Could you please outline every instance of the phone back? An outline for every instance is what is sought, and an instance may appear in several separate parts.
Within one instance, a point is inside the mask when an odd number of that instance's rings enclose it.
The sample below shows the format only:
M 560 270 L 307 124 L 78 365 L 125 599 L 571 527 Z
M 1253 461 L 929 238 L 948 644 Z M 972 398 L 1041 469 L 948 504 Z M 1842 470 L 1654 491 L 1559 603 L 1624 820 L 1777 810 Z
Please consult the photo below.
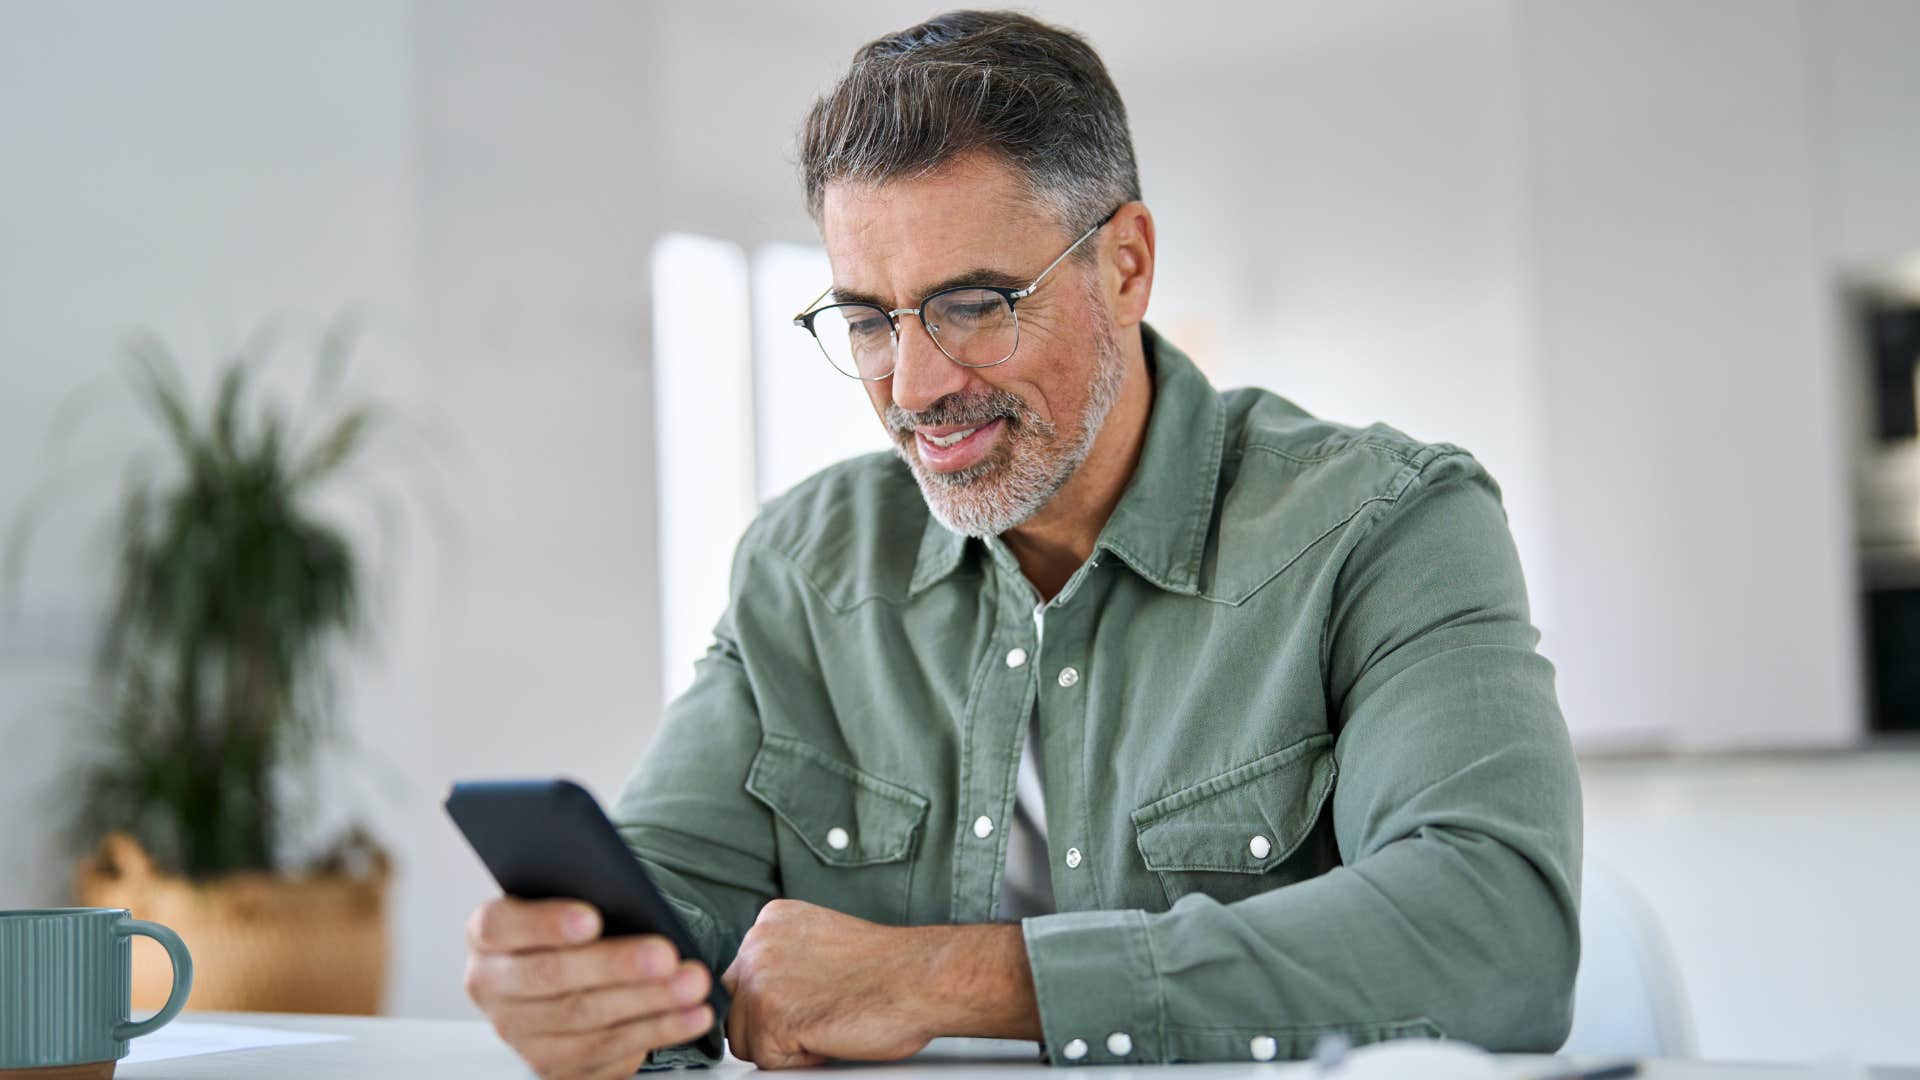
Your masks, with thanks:
M 444 806 L 505 893 L 523 899 L 571 898 L 589 903 L 601 912 L 605 936 L 653 933 L 666 936 L 684 958 L 703 958 L 694 941 L 589 792 L 571 780 L 554 779 L 522 781 L 466 781 L 455 784 Z M 711 999 L 717 1010 L 725 1008 L 726 996 L 715 971 Z

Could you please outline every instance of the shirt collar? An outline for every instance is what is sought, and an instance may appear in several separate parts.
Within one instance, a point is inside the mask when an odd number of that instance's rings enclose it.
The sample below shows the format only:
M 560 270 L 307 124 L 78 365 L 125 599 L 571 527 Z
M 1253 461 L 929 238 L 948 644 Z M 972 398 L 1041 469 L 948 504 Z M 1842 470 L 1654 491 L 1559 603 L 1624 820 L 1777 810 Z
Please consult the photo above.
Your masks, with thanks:
M 1096 549 L 1113 552 L 1147 580 L 1164 589 L 1186 595 L 1196 595 L 1224 447 L 1225 409 L 1216 391 L 1192 361 L 1144 322 L 1141 327 L 1145 355 L 1155 384 L 1147 430 L 1133 476 L 1096 542 Z M 959 565 L 967 547 L 967 537 L 950 531 L 929 513 L 908 592 L 915 594 L 952 573 Z
M 959 565 L 964 554 L 968 538 L 947 528 L 929 511 L 924 529 L 912 579 L 909 585 L 909 596 L 914 595 L 950 575 Z
M 1095 546 L 1113 552 L 1147 580 L 1166 590 L 1187 595 L 1197 595 L 1202 562 L 1211 522 L 1225 439 L 1225 408 L 1216 390 L 1192 361 L 1143 322 L 1143 341 L 1156 388 L 1147 430 L 1134 474 Z

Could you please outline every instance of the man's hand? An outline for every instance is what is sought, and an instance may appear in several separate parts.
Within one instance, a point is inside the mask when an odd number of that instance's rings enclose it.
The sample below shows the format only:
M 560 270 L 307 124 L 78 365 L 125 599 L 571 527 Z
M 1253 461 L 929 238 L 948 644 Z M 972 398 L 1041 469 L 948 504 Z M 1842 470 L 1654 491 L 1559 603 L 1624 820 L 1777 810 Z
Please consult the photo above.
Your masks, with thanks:
M 800 901 L 777 899 L 764 906 L 721 980 L 734 997 L 726 1025 L 731 1054 L 765 1068 L 814 1065 L 829 1059 L 890 1060 L 911 1056 L 939 1035 L 969 1035 L 1038 1038 L 1038 1017 L 1019 925 L 888 927 Z
M 465 989 L 503 1039 L 543 1078 L 616 1078 L 631 1075 L 655 1049 L 684 1042 L 703 1034 L 715 1021 L 705 1001 L 711 977 L 700 960 L 681 960 L 670 941 L 651 935 L 598 939 L 602 925 L 597 911 L 584 903 L 563 900 L 531 901 L 501 898 L 477 908 L 468 923 L 469 955 Z

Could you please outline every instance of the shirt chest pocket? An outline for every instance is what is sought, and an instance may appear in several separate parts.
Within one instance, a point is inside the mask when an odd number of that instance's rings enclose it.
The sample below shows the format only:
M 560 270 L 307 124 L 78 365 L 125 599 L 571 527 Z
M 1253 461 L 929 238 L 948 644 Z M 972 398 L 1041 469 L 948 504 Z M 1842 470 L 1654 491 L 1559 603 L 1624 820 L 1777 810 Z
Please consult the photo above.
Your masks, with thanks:
M 1137 808 L 1131 815 L 1138 849 L 1146 865 L 1161 881 L 1169 904 L 1188 893 L 1201 892 L 1222 902 L 1231 902 L 1315 876 L 1338 862 L 1329 822 L 1322 823 L 1322 809 L 1333 791 L 1337 772 L 1330 735 L 1321 733 Z
M 748 793 L 767 807 L 776 819 L 777 845 L 783 894 L 877 922 L 899 925 L 907 923 L 916 844 L 930 801 L 912 790 L 873 775 L 795 738 L 768 734 L 754 759 L 745 784 Z

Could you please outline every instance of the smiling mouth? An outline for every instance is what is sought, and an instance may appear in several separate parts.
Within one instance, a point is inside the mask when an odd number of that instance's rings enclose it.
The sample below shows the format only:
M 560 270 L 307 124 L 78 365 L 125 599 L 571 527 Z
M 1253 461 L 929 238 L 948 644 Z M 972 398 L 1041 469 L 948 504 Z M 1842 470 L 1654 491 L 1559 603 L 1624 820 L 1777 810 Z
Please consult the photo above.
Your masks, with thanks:
M 977 425 L 942 436 L 921 436 L 934 446 L 944 448 L 956 445 L 983 425 Z
M 935 435 L 920 430 L 914 433 L 914 441 L 919 459 L 926 468 L 938 473 L 954 473 L 974 465 L 985 458 L 1006 426 L 1006 417 L 997 417 L 979 424 Z

